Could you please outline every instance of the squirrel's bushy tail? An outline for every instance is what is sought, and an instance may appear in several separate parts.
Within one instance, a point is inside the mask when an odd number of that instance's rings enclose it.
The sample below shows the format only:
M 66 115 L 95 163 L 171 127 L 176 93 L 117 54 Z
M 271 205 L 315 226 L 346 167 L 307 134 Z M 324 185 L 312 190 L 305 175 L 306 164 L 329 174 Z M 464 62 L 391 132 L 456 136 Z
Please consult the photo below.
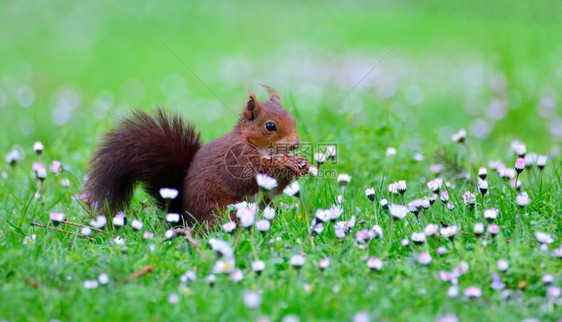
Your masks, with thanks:
M 89 178 L 86 183 L 86 192 L 84 196 L 88 203 L 99 212 L 106 213 L 108 206 L 111 213 L 121 210 L 128 206 L 132 197 L 136 183 L 142 183 L 146 191 L 158 201 L 159 206 L 163 206 L 164 202 L 159 194 L 161 188 L 173 188 L 179 191 L 177 198 L 172 201 L 168 207 L 169 212 L 181 213 L 182 209 L 183 187 L 187 171 L 195 154 L 201 146 L 200 135 L 192 124 L 186 123 L 179 114 L 168 114 L 159 107 L 153 115 L 148 114 L 142 111 L 136 111 L 129 117 L 121 121 L 114 130 L 106 134 L 90 162 Z

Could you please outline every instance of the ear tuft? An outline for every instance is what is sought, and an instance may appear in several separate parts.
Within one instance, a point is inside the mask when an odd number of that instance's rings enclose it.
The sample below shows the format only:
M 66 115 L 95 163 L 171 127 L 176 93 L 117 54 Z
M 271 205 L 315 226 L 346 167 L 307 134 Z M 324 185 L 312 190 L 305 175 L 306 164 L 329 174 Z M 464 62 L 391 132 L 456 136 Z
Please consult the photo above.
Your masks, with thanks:
M 270 95 L 269 100 L 276 102 L 280 104 L 281 104 L 281 102 L 279 94 L 275 89 L 269 86 L 264 84 L 259 84 L 267 90 L 269 95 Z
M 261 106 L 254 93 L 250 90 L 248 90 L 249 99 L 248 100 L 244 109 L 243 113 L 243 117 L 248 120 L 252 121 L 256 118 L 260 111 L 261 107 Z

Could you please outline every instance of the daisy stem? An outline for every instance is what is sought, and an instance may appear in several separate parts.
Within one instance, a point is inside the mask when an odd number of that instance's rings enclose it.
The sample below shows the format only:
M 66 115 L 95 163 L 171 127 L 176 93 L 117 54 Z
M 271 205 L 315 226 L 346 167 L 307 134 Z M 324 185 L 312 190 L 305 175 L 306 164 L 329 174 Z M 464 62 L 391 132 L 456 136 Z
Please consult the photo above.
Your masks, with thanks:
M 256 261 L 259 260 L 259 257 L 258 257 L 255 245 L 255 238 L 254 233 L 255 229 L 253 226 L 251 229 L 251 244 L 252 252 Z
M 238 229 L 238 233 L 236 237 L 235 242 L 234 241 L 235 248 L 237 248 L 240 241 L 241 235 L 243 228 L 239 226 Z

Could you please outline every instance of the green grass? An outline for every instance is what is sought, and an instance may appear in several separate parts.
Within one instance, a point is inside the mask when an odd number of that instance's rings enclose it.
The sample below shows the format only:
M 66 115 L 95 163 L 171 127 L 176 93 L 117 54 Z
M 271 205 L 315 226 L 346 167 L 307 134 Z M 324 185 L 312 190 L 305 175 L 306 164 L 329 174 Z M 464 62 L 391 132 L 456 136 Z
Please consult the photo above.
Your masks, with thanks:
M 15 166 L 0 163 L 0 318 L 10 321 L 29 320 L 255 320 L 265 315 L 275 322 L 292 313 L 304 320 L 349 320 L 359 311 L 367 311 L 372 320 L 434 320 L 445 313 L 454 313 L 462 320 L 521 320 L 532 316 L 547 321 L 561 318 L 560 299 L 547 299 L 542 277 L 546 273 L 554 274 L 554 286 L 562 287 L 560 259 L 550 255 L 561 242 L 562 168 L 559 155 L 561 103 L 545 116 L 538 107 L 542 98 L 561 95 L 560 5 L 555 2 L 454 3 L 435 1 L 420 3 L 374 4 L 367 2 L 196 3 L 77 2 L 53 1 L 47 3 L 6 1 L 0 4 L 0 53 L 0 128 L 0 156 L 3 161 L 14 145 L 22 148 L 27 156 Z M 206 142 L 229 131 L 246 97 L 246 89 L 253 88 L 260 98 L 266 96 L 257 84 L 266 83 L 280 90 L 284 105 L 296 116 L 301 142 L 338 144 L 338 162 L 324 168 L 353 176 L 345 192 L 343 219 L 355 215 L 359 223 L 344 240 L 336 240 L 330 224 L 321 235 L 310 238 L 311 213 L 334 204 L 340 191 L 335 178 L 302 178 L 300 209 L 279 209 L 271 231 L 264 235 L 248 233 L 228 235 L 219 229 L 196 237 L 201 240 L 200 253 L 181 238 L 166 242 L 164 215 L 139 188 L 127 217 L 140 219 L 156 238 L 147 242 L 129 226 L 114 232 L 126 240 L 127 254 L 108 237 L 94 233 L 95 243 L 29 224 L 36 222 L 49 225 L 49 212 L 63 211 L 71 221 L 88 224 L 92 216 L 72 199 L 81 189 L 89 158 L 100 136 L 132 108 L 148 109 L 156 104 L 178 110 L 199 126 Z M 402 179 L 407 181 L 406 201 L 429 194 L 424 182 L 433 177 L 428 167 L 435 162 L 446 165 L 442 177 L 456 186 L 449 191 L 456 210 L 447 212 L 438 200 L 424 216 L 423 222 L 454 224 L 469 234 L 458 234 L 453 243 L 438 236 L 419 246 L 402 246 L 399 242 L 421 228 L 413 214 L 396 224 L 392 237 L 390 216 L 364 196 L 364 189 L 375 186 L 378 202 L 382 197 L 401 204 L 400 198 L 388 195 L 387 184 Z M 485 208 L 479 196 L 475 210 L 465 209 L 461 196 L 465 190 L 476 192 L 474 181 L 478 168 L 498 159 L 511 168 L 517 157 L 508 151 L 513 138 L 526 142 L 528 152 L 550 155 L 545 172 L 527 168 L 520 177 L 532 201 L 517 223 L 516 191 L 489 169 L 490 191 Z M 207 242 L 211 237 L 228 241 L 235 249 L 236 265 L 246 276 L 236 284 L 221 274 L 213 287 L 205 281 L 217 258 Z M 472 225 L 483 220 L 482 209 L 498 207 L 500 234 L 494 239 L 473 236 Z M 34 160 L 48 164 L 59 159 L 67 170 L 56 176 L 49 172 L 39 199 L 33 197 L 40 187 L 30 171 Z M 439 270 L 450 271 L 462 261 L 468 262 L 470 270 L 459 278 L 459 297 L 447 298 L 450 283 L 439 281 Z M 499 274 L 513 296 L 507 300 L 489 286 L 499 258 L 509 261 L 509 271 Z M 365 251 L 355 247 L 355 232 L 379 223 L 386 236 L 373 240 Z M 249 290 L 261 291 L 261 307 L 249 310 L 243 303 L 243 292 Z M 267 268 L 260 277 L 251 271 L 252 242 Z M 87 290 L 82 284 L 104 272 L 110 275 L 110 284 Z M 556 239 L 547 251 L 541 251 L 534 232 L 548 232 Z M 466 146 L 449 142 L 450 134 L 463 126 L 469 130 Z M 300 252 L 306 253 L 306 264 L 299 272 L 287 264 L 290 257 Z M 488 107 L 495 98 L 508 104 L 501 117 L 493 118 Z M 372 273 L 364 263 L 369 256 L 384 260 L 384 269 Z M 470 285 L 482 288 L 482 298 L 469 300 L 461 292 Z M 17 97 L 25 86 L 33 91 L 34 100 L 28 108 L 19 105 L 27 96 Z M 180 284 L 180 275 L 194 269 L 198 280 L 188 285 Z M 125 284 L 124 278 L 150 265 L 155 270 Z M 434 260 L 428 267 L 417 264 L 417 255 L 425 250 Z M 54 122 L 61 107 L 73 107 L 66 122 Z M 37 139 L 45 144 L 44 156 L 37 158 L 31 147 Z M 410 31 L 407 37 L 360 83 L 360 79 Z M 313 263 L 326 256 L 332 265 L 322 273 Z M 489 127 L 489 135 L 479 135 L 474 120 L 484 121 Z M 505 80 L 505 89 L 493 90 L 496 78 Z M 399 150 L 395 157 L 384 156 L 389 145 Z M 456 166 L 473 177 L 468 180 L 458 177 Z M 179 294 L 177 305 L 168 303 L 169 294 Z M 295 199 L 282 195 L 276 202 L 293 203 Z M 412 160 L 418 151 L 426 157 L 421 163 Z M 447 255 L 436 254 L 438 246 L 448 247 Z M 24 237 L 34 235 L 35 241 L 24 245 Z M 72 226 L 58 226 L 66 231 L 80 232 Z M 62 179 L 71 180 L 68 188 L 61 185 Z

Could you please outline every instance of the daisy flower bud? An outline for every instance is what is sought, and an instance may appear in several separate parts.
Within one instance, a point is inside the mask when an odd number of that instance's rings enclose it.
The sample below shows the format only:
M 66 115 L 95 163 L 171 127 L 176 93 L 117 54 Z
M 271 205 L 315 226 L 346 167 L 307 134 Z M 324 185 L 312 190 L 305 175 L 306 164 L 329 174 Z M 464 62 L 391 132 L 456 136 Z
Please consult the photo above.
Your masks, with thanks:
M 175 237 L 175 234 L 173 229 L 170 229 L 165 232 L 165 238 L 167 239 L 171 239 Z
M 417 217 L 420 211 L 420 202 L 419 202 L 416 200 L 413 201 L 408 203 L 407 208 L 408 206 L 408 211 L 415 215 Z
M 544 274 L 542 277 L 542 282 L 547 285 L 551 284 L 552 283 L 554 279 L 553 275 L 549 274 Z
M 45 167 L 41 167 L 37 169 L 36 176 L 40 181 L 42 181 L 46 178 L 47 174 Z
M 479 236 L 483 234 L 484 232 L 484 227 L 483 223 L 475 223 L 473 229 L 473 233 L 477 236 Z
M 475 197 L 473 193 L 469 191 L 465 191 L 462 197 L 463 198 L 463 202 L 471 208 L 474 207 L 474 206 L 476 202 Z
M 194 282 L 196 279 L 196 275 L 194 271 L 192 270 L 187 270 L 184 274 L 180 276 L 180 282 L 184 284 Z
M 486 180 L 487 176 L 487 171 L 485 167 L 480 167 L 479 170 L 478 175 L 480 179 L 485 180 Z
M 409 245 L 409 239 L 407 238 L 405 238 L 401 240 L 401 244 L 404 248 L 405 247 Z
M 236 228 L 236 223 L 233 221 L 228 221 L 230 222 L 224 223 L 222 227 L 225 232 L 230 233 Z
M 321 258 L 318 263 L 318 267 L 322 270 L 323 270 L 327 269 L 330 265 L 331 262 L 329 258 Z
M 174 305 L 175 305 L 179 302 L 179 298 L 178 294 L 174 293 L 173 293 L 169 295 L 167 299 L 169 304 Z
M 16 165 L 15 164 L 23 159 L 23 153 L 18 150 L 17 148 L 13 148 L 6 156 L 6 161 L 12 166 Z
M 227 258 L 234 258 L 234 252 L 231 246 L 225 241 L 218 239 L 213 238 L 209 240 L 209 244 L 210 244 L 212 250 L 219 256 Z
M 386 149 L 386 153 L 385 153 L 387 157 L 391 157 L 396 155 L 397 154 L 397 150 L 393 147 L 389 147 Z
M 527 153 L 525 144 L 518 144 L 516 150 L 517 155 L 521 158 L 524 158 L 526 154 Z
M 35 151 L 37 155 L 41 155 L 44 149 L 44 148 L 43 144 L 39 141 L 36 141 L 33 146 L 33 150 Z
M 441 246 L 437 248 L 436 252 L 440 255 L 445 255 L 447 252 L 447 248 L 445 246 Z
M 176 213 L 168 213 L 166 216 L 166 220 L 167 222 L 172 224 L 176 224 L 180 222 L 180 215 Z
M 444 237 L 452 240 L 457 232 L 458 232 L 458 227 L 453 225 L 451 226 L 445 227 L 440 229 L 440 235 Z
M 252 269 L 253 271 L 259 275 L 265 270 L 265 262 L 261 260 L 256 260 L 251 263 Z
M 433 205 L 437 199 L 438 198 L 437 194 L 433 193 L 434 194 L 430 194 L 427 198 L 427 201 L 428 199 L 430 205 Z
M 371 257 L 367 259 L 366 264 L 368 268 L 374 271 L 375 270 L 379 271 L 380 270 L 382 269 L 384 264 L 382 260 L 379 258 L 375 258 Z
M 99 284 L 104 285 L 108 284 L 109 282 L 109 275 L 106 273 L 101 273 L 98 277 Z
M 443 191 L 440 195 L 440 199 L 442 203 L 446 204 L 449 200 L 449 196 L 448 191 Z
M 458 287 L 455 285 L 451 286 L 450 286 L 447 291 L 447 296 L 450 298 L 454 298 L 458 296 Z
M 271 222 L 275 217 L 276 212 L 274 208 L 267 206 L 263 211 L 263 217 Z
M 551 286 L 547 287 L 547 292 L 546 296 L 549 298 L 553 299 L 557 299 L 561 297 L 562 293 L 562 290 L 559 288 L 555 286 Z
M 318 168 L 314 166 L 310 166 L 309 169 L 309 175 L 313 177 L 317 177 L 318 176 L 318 172 L 319 172 Z
M 343 209 L 342 207 L 337 205 L 333 205 L 327 210 L 326 210 L 329 216 L 329 218 L 331 221 L 335 221 L 336 220 L 342 215 L 344 210 Z M 354 218 L 353 216 L 352 218 Z
M 483 214 L 484 218 L 490 222 L 496 220 L 496 219 L 498 215 L 498 209 L 486 209 Z
M 431 205 L 430 199 L 429 199 L 426 197 L 422 198 L 424 199 L 419 199 L 419 203 L 422 209 L 423 208 L 425 210 L 429 209 Z
M 240 224 L 243 228 L 247 228 L 251 227 L 254 223 L 255 217 L 255 212 L 249 208 L 242 208 L 237 211 L 237 215 L 236 215 L 239 219 L 240 220 Z
M 178 195 L 178 190 L 171 188 L 161 188 L 159 191 L 160 196 L 164 199 L 168 200 L 172 200 L 176 198 Z
M 500 230 L 499 226 L 495 224 L 492 224 L 488 226 L 487 231 L 490 235 L 494 236 L 497 235 L 500 231 Z
M 482 195 L 485 195 L 488 191 L 489 186 L 487 181 L 485 180 L 479 180 L 478 185 L 480 191 Z
M 153 233 L 149 231 L 145 231 L 143 234 L 143 239 L 148 240 L 155 238 L 154 237 L 154 233 Z
M 326 159 L 327 159 L 327 155 L 323 153 L 314 153 L 313 157 L 317 164 L 320 166 L 325 163 Z
M 104 227 L 107 223 L 107 218 L 104 216 L 97 216 L 96 219 L 92 220 L 90 223 L 90 225 L 96 228 L 100 229 Z
M 62 163 L 56 160 L 54 160 L 53 162 L 52 160 L 51 168 L 50 168 L 53 173 L 55 173 L 55 176 L 57 176 L 62 172 L 63 168 Z
M 509 265 L 507 261 L 502 259 L 501 259 L 497 261 L 497 266 L 499 271 L 504 272 L 508 270 L 509 269 Z
M 525 160 L 522 158 L 518 158 L 515 163 L 515 169 L 519 175 L 525 168 Z
M 96 280 L 85 280 L 83 283 L 83 287 L 86 289 L 94 289 L 98 287 L 99 285 L 98 281 Z
M 125 245 L 125 240 L 119 236 L 118 236 L 114 238 L 114 243 L 115 241 L 116 245 L 122 246 Z
M 455 206 L 453 202 L 449 201 L 447 204 L 447 208 L 450 212 L 451 211 L 455 209 Z
M 338 175 L 337 180 L 338 183 L 342 189 L 342 193 L 347 185 L 348 185 L 351 179 L 351 176 L 348 174 L 343 173 Z
M 418 245 L 422 244 L 426 241 L 426 237 L 425 233 L 421 232 L 416 232 L 412 233 L 411 239 L 413 243 Z
M 429 167 L 430 172 L 437 176 L 441 174 L 443 171 L 444 170 L 444 166 L 441 164 L 431 164 Z
M 424 228 L 424 232 L 426 236 L 432 236 L 436 234 L 438 230 L 438 225 L 434 224 L 429 224 Z
M 400 194 L 404 194 L 406 192 L 407 188 L 406 182 L 405 180 L 401 180 L 396 184 L 396 188 L 397 190 Z
M 295 254 L 290 258 L 289 262 L 288 262 L 290 266 L 292 266 L 297 269 L 300 269 L 305 263 L 305 259 L 304 255 L 300 254 Z
M 261 232 L 266 232 L 270 230 L 271 226 L 271 222 L 265 219 L 261 219 L 256 222 L 256 229 Z
M 246 308 L 251 309 L 257 309 L 261 304 L 261 294 L 255 291 L 245 291 L 243 294 L 243 300 L 246 307 Z
M 537 167 L 542 171 L 545 167 L 547 160 L 548 159 L 546 155 L 539 155 L 537 158 Z
M 113 225 L 119 228 L 126 225 L 127 221 L 127 218 L 125 212 L 121 211 L 114 216 L 112 221 Z
M 542 244 L 550 244 L 554 242 L 554 241 L 553 237 L 549 234 L 544 232 L 537 231 L 536 233 L 535 231 L 535 238 Z
M 516 203 L 519 207 L 523 209 L 529 205 L 531 201 L 527 194 L 524 191 L 523 193 L 516 196 Z
M 462 143 L 465 141 L 466 135 L 466 130 L 462 128 L 455 133 L 451 136 L 451 139 L 453 142 Z
M 212 274 L 209 274 L 206 278 L 207 283 L 209 283 L 209 285 L 213 286 L 216 280 L 216 275 Z
M 472 299 L 476 299 L 481 297 L 482 293 L 481 289 L 477 287 L 473 286 L 471 287 L 469 287 L 464 290 L 464 294 L 467 298 Z
M 406 206 L 394 204 L 391 204 L 389 207 L 389 211 L 394 220 L 398 220 L 402 219 L 406 216 L 408 212 L 408 208 Z
M 383 233 L 382 227 L 379 225 L 374 225 L 371 229 L 374 233 L 374 238 L 383 238 L 384 234 Z
M 343 195 L 338 195 L 336 199 L 336 200 L 338 204 L 342 204 L 344 200 Z
M 443 183 L 443 179 L 441 178 L 436 178 L 429 181 L 428 181 L 426 185 L 429 190 L 434 193 L 439 193 Z
M 66 217 L 67 216 L 63 213 L 50 213 L 50 219 L 53 223 L 54 225 L 58 225 L 63 222 L 65 221 Z
M 380 207 L 385 210 L 388 210 L 389 208 L 389 203 L 387 199 L 381 199 L 379 203 Z
M 133 219 L 131 223 L 131 227 L 136 230 L 139 231 L 142 229 L 143 225 L 144 224 L 140 221 L 136 219 Z
M 269 176 L 265 174 L 259 173 L 256 176 L 256 180 L 258 185 L 261 189 L 265 191 L 269 191 L 277 187 L 278 183 L 276 179 Z
M 290 196 L 294 196 L 295 197 L 300 198 L 300 187 L 298 181 L 294 181 L 286 187 L 283 191 L 286 194 Z
M 85 236 L 89 236 L 91 233 L 91 228 L 89 227 L 83 227 L 81 230 L 81 234 Z
M 244 277 L 244 275 L 242 271 L 240 270 L 236 270 L 232 272 L 229 277 L 231 281 L 232 281 L 235 283 L 239 283 Z
M 374 200 L 375 202 L 375 189 L 373 188 L 368 188 L 367 190 L 366 188 L 365 194 L 369 200 L 373 202 Z
M 330 220 L 330 214 L 328 210 L 322 209 L 318 209 L 317 211 L 316 209 L 315 217 L 318 221 L 322 222 L 326 222 Z
M 423 154 L 419 153 L 416 153 L 415 155 L 414 153 L 413 160 L 417 162 L 421 162 L 425 159 L 424 158 Z
M 432 261 L 432 259 L 431 255 L 427 252 L 423 252 L 418 256 L 418 260 L 417 260 L 419 264 L 425 266 L 429 265 Z

